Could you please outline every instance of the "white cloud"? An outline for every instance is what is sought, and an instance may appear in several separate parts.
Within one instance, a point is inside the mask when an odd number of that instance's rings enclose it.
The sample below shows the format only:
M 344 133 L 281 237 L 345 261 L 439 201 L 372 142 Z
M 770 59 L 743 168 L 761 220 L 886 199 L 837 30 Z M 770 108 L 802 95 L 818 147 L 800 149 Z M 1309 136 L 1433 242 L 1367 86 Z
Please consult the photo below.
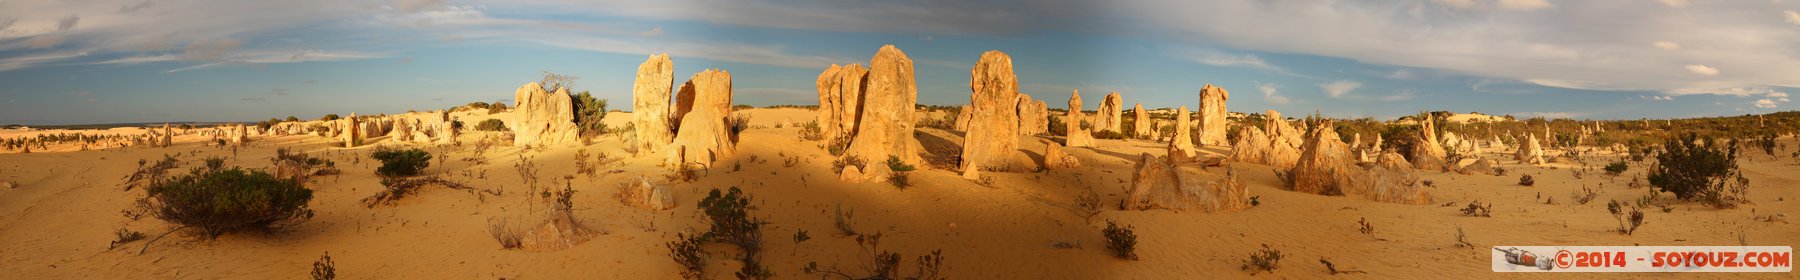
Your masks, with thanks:
M 403 11 L 411 13 L 412 12 L 418 12 L 424 10 L 436 8 L 442 5 L 443 0 L 395 0 L 394 3 L 395 7 Z
M 642 37 L 659 37 L 665 34 L 664 30 L 660 27 L 654 27 L 651 29 L 637 34 Z
M 1772 100 L 1768 99 L 1760 99 L 1753 103 L 1755 107 L 1760 108 L 1776 108 L 1777 106 L 1776 102 Z
M 1719 74 L 1719 70 L 1716 68 L 1704 65 L 1694 64 L 1684 66 L 1685 69 L 1692 73 L 1700 75 L 1711 76 L 1715 76 Z
M 1790 10 L 1788 11 L 1784 11 L 1786 21 L 1790 23 L 1800 25 L 1800 12 Z
M 237 65 L 256 65 L 290 63 L 342 61 L 374 59 L 389 57 L 384 54 L 359 52 L 355 51 L 298 50 L 283 51 L 261 50 L 236 52 L 206 60 L 210 62 L 164 71 L 170 73 L 213 68 L 217 67 Z M 158 61 L 157 57 L 140 60 L 146 62 Z
M 1243 67 L 1267 70 L 1279 70 L 1279 68 L 1269 64 L 1261 58 L 1253 54 L 1233 55 L 1215 51 L 1202 51 L 1189 53 L 1185 57 L 1190 60 L 1199 63 L 1209 65 L 1227 67 Z
M 1339 80 L 1331 82 L 1319 84 L 1318 85 L 1329 97 L 1336 98 L 1344 98 L 1349 96 L 1352 91 L 1362 86 L 1360 82 L 1349 80 Z
M 1379 99 L 1383 101 L 1401 101 L 1415 99 L 1419 91 L 1411 89 L 1404 89 L 1392 95 L 1381 96 Z
M 1682 47 L 1678 44 L 1673 42 L 1663 41 L 1653 43 L 1653 46 L 1660 49 L 1669 50 L 1677 50 Z
M 1509 10 L 1519 10 L 1521 11 L 1549 8 L 1553 6 L 1546 0 L 1500 0 L 1497 6 L 1502 9 Z
M 1271 105 L 1275 105 L 1277 106 L 1291 103 L 1291 100 L 1287 97 L 1278 95 L 1278 85 L 1271 83 L 1266 84 L 1261 82 L 1257 83 L 1259 91 L 1265 96 L 1265 101 Z
M 1776 92 L 1772 91 L 1766 95 L 1766 97 L 1775 98 L 1785 98 L 1790 96 L 1787 93 L 1783 92 Z
M 1679 8 L 1686 7 L 1692 4 L 1689 0 L 1661 0 L 1661 2 L 1670 7 Z
M 1524 81 L 1546 86 L 1586 90 L 1666 92 L 1753 86 L 1800 87 L 1800 56 L 1792 55 L 1793 42 L 1800 42 L 1800 35 L 1790 24 L 1743 15 L 1783 10 L 1765 1 L 1706 2 L 1675 10 L 1656 2 L 1610 1 L 1554 1 L 1553 8 L 1531 12 L 1505 12 L 1486 1 L 1385 2 L 1377 1 L 1265 1 L 1243 0 L 1194 1 L 1133 0 L 1113 3 L 1112 13 L 1134 19 L 1119 24 L 1139 23 L 1145 28 L 1174 30 L 1168 37 L 1183 43 L 1208 45 L 1260 53 L 1286 53 L 1341 58 L 1365 64 L 1429 69 L 1486 79 Z M 1699 61 L 1716 70 L 1732 69 L 1732 75 L 1700 75 L 1680 70 Z M 1655 47 L 1655 42 L 1686 42 L 1679 53 Z M 1644 14 L 1640 17 L 1596 17 L 1592 14 Z
M 15 57 L 8 57 L 0 58 L 0 71 L 7 71 L 20 69 L 40 64 L 59 61 L 88 55 L 88 51 L 69 51 L 67 52 L 61 52 L 38 54 Z

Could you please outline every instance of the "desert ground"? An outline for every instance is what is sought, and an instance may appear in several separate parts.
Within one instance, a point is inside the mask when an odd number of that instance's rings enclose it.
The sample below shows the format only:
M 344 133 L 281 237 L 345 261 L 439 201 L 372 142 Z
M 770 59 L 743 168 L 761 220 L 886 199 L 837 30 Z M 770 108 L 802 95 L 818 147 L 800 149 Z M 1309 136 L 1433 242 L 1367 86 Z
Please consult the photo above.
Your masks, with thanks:
M 814 109 L 744 109 L 751 126 L 738 137 L 737 153 L 684 182 L 656 156 L 633 157 L 616 133 L 594 138 L 590 143 L 539 147 L 477 146 L 484 139 L 501 138 L 506 132 L 466 131 L 451 144 L 413 144 L 373 136 L 363 146 L 341 148 L 337 139 L 312 135 L 257 135 L 241 146 L 220 146 L 196 133 L 179 134 L 171 147 L 117 147 L 82 149 L 68 143 L 24 154 L 14 150 L 0 155 L 0 205 L 0 261 L 7 276 L 43 279 L 125 279 L 305 278 L 319 256 L 329 253 L 338 275 L 348 279 L 671 279 L 681 275 L 665 244 L 706 224 L 695 204 L 711 190 L 737 186 L 752 196 L 751 215 L 765 219 L 763 263 L 782 279 L 821 277 L 802 270 L 809 264 L 859 272 L 871 257 L 852 236 L 838 233 L 838 210 L 854 211 L 848 218 L 855 232 L 882 234 L 880 249 L 901 254 L 901 271 L 912 271 L 914 257 L 942 250 L 942 277 L 961 279 L 1411 278 L 1562 278 L 1567 274 L 1498 274 L 1489 272 L 1489 245 L 1800 245 L 1800 227 L 1770 217 L 1800 212 L 1796 161 L 1752 153 L 1740 162 L 1754 194 L 1737 209 L 1718 209 L 1694 202 L 1670 201 L 1668 212 L 1652 211 L 1633 235 L 1619 234 L 1604 201 L 1634 201 L 1651 191 L 1630 181 L 1643 177 L 1646 163 L 1631 163 L 1629 171 L 1612 177 L 1596 167 L 1624 156 L 1602 151 L 1580 163 L 1520 164 L 1509 150 L 1489 150 L 1471 158 L 1492 158 L 1508 171 L 1504 176 L 1420 171 L 1433 201 L 1425 206 L 1378 202 L 1355 197 L 1317 195 L 1284 189 L 1276 167 L 1231 161 L 1204 172 L 1235 172 L 1259 204 L 1239 211 L 1119 210 L 1131 186 L 1138 153 L 1163 154 L 1168 143 L 1133 139 L 1098 139 L 1093 146 L 1064 148 L 1081 162 L 1081 168 L 988 173 L 992 180 L 969 180 L 946 168 L 919 168 L 903 190 L 881 180 L 845 184 L 831 170 L 833 159 L 820 141 L 803 140 L 797 124 L 817 118 Z M 315 191 L 312 219 L 270 232 L 231 233 L 211 240 L 182 230 L 162 238 L 111 245 L 118 229 L 138 230 L 156 238 L 176 226 L 153 218 L 132 219 L 123 214 L 144 194 L 122 187 L 142 159 L 154 161 L 168 155 L 180 160 L 178 171 L 200 165 L 203 157 L 224 157 L 226 165 L 270 170 L 277 148 L 290 148 L 335 162 L 341 173 L 315 177 L 305 185 Z M 547 203 L 529 190 L 565 186 L 573 190 L 573 218 L 595 231 L 589 240 L 561 250 L 506 250 L 486 231 L 491 221 L 502 219 L 528 225 L 542 221 Z M 459 182 L 480 191 L 426 188 L 391 205 L 366 206 L 361 200 L 383 189 L 369 153 L 379 146 L 418 147 L 435 156 L 425 175 Z M 616 193 L 642 176 L 672 190 L 675 208 L 653 211 L 622 204 Z M 1138 261 L 1113 258 L 1101 230 L 1109 220 L 1136 228 Z M 732 278 L 737 265 L 727 244 L 710 244 L 705 279 Z M 1253 275 L 1239 266 L 1265 243 L 1285 254 L 1278 269 Z M 1622 279 L 1642 277 L 1792 279 L 1792 273 L 1647 275 L 1614 273 L 1579 276 Z M 963 132 L 920 126 L 916 138 L 926 147 L 961 144 Z M 1020 135 L 1021 150 L 1041 160 L 1042 146 L 1061 137 Z M 598 173 L 579 174 L 575 163 L 578 152 L 597 155 Z M 1491 217 L 1468 217 L 1459 210 L 1473 200 L 1492 205 Z M 510 119 L 510 112 L 491 115 L 477 110 L 452 113 L 458 120 Z M 1090 216 L 1077 202 L 1091 192 L 1105 205 Z M 1598 191 L 1596 202 L 1578 204 L 1571 195 L 1586 187 Z M 622 126 L 631 119 L 630 112 L 612 112 L 604 122 Z M 1355 273 L 1330 275 L 1320 258 Z M 1202 154 L 1226 156 L 1231 147 L 1205 146 Z M 87 132 L 141 134 L 152 127 Z M 60 132 L 7 130 L 0 137 Z M 1520 174 L 1535 176 L 1535 186 L 1519 186 Z M 789 236 L 806 230 L 812 239 L 797 243 Z M 1374 231 L 1368 235 L 1358 231 L 1364 218 Z M 1784 147 L 1800 147 L 1792 137 L 1783 137 Z M 525 176 L 539 177 L 537 186 L 527 186 Z M 531 175 L 522 174 L 520 164 L 531 165 Z M 1459 231 L 1472 247 L 1460 246 Z

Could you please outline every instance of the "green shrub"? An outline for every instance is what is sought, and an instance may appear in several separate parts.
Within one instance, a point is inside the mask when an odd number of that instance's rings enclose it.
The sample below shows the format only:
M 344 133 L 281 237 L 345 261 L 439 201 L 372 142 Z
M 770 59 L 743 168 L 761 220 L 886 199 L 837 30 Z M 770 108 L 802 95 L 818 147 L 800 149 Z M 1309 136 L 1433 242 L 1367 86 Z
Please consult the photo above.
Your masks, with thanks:
M 298 181 L 280 179 L 271 174 L 258 170 L 247 171 L 235 167 L 228 169 L 192 169 L 189 174 L 168 180 L 154 183 L 147 188 L 146 197 L 141 203 L 151 211 L 154 217 L 186 227 L 198 228 L 211 238 L 216 238 L 224 233 L 244 229 L 258 229 L 267 230 L 281 225 L 310 219 L 314 213 L 306 205 L 313 195 L 312 190 L 306 188 Z
M 750 116 L 747 114 L 740 113 L 736 114 L 733 114 L 726 119 L 728 128 L 731 131 L 732 135 L 738 135 L 749 128 Z
M 1411 162 L 1412 149 L 1420 142 L 1421 126 L 1415 125 L 1391 125 L 1381 132 L 1380 137 L 1384 140 L 1382 149 L 1385 151 L 1395 151 Z
M 1067 130 L 1067 126 L 1059 116 L 1052 115 L 1048 117 L 1048 132 L 1053 136 L 1066 136 L 1068 131 Z
M 1738 151 L 1737 143 L 1734 139 L 1725 145 L 1721 145 L 1711 138 L 1698 139 L 1696 134 L 1690 133 L 1684 136 L 1667 139 L 1664 146 L 1665 151 L 1657 155 L 1658 164 L 1649 170 L 1648 181 L 1653 185 L 1658 186 L 1661 191 L 1673 193 L 1680 199 L 1691 199 L 1700 197 L 1709 192 L 1716 193 L 1722 191 L 1715 182 L 1729 179 L 1726 175 L 1735 174 L 1738 168 L 1736 158 Z
M 505 112 L 509 109 L 504 103 L 496 102 L 491 104 L 488 108 L 487 114 L 496 114 Z
M 1622 161 L 1613 162 L 1606 165 L 1604 169 L 1608 174 L 1613 176 L 1617 176 L 1628 170 L 1628 166 L 1626 162 Z
M 1128 137 L 1122 133 L 1116 131 L 1106 130 L 1102 130 L 1091 133 L 1097 139 L 1123 139 Z
M 817 120 L 800 124 L 800 138 L 807 141 L 816 141 L 823 140 L 825 136 Z
M 586 136 L 592 136 L 601 134 L 606 131 L 606 125 L 602 122 L 607 112 L 607 100 L 594 98 L 588 91 L 583 91 L 573 97 L 575 110 L 576 124 L 581 135 Z
M 319 120 L 328 121 L 332 121 L 337 120 L 341 118 L 339 115 L 335 114 L 327 114 L 320 118 L 322 119 Z
M 376 150 L 370 157 L 382 162 L 382 166 L 377 169 L 376 173 L 385 177 L 397 177 L 418 175 L 423 169 L 429 166 L 432 156 L 428 153 L 422 150 L 415 148 L 402 150 L 384 147 Z
M 718 242 L 734 245 L 740 249 L 740 261 L 743 265 L 736 275 L 739 279 L 767 279 L 773 277 L 773 273 L 759 263 L 761 259 L 759 254 L 762 244 L 762 235 L 761 226 L 768 223 L 764 220 L 752 217 L 749 211 L 749 196 L 736 187 L 732 187 L 724 193 L 714 188 L 698 205 L 710 222 L 711 230 L 694 236 L 677 235 L 679 240 L 665 244 L 671 251 L 672 259 L 683 267 L 683 277 L 692 279 L 698 276 L 703 269 L 705 263 L 700 256 L 704 254 L 700 245 L 706 242 Z
M 886 163 L 892 171 L 899 171 L 903 172 L 908 171 L 912 171 L 916 170 L 915 165 L 907 164 L 900 160 L 898 156 L 890 155 Z
M 506 131 L 510 129 L 504 124 L 504 122 L 498 119 L 494 119 L 490 118 L 482 121 L 476 125 L 474 129 L 480 131 Z

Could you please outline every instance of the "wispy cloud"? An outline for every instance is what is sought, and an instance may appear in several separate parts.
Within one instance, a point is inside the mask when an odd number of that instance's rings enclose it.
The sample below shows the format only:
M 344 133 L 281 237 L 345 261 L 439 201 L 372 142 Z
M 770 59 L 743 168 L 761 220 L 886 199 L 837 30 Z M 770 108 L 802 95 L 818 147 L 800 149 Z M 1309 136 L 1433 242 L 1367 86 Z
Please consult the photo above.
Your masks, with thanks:
M 1265 101 L 1271 105 L 1275 105 L 1277 106 L 1291 103 L 1291 100 L 1287 97 L 1278 95 L 1279 85 L 1272 83 L 1265 83 L 1257 82 L 1258 90 L 1262 93 L 1265 98 Z
M 1720 72 L 1717 68 L 1711 67 L 1704 65 L 1694 64 L 1684 66 L 1685 69 L 1690 72 L 1695 74 L 1707 76 L 1717 76 Z
M 1351 80 L 1339 80 L 1320 84 L 1317 85 L 1326 93 L 1327 97 L 1336 98 L 1346 98 L 1351 96 L 1351 92 L 1363 85 L 1360 82 Z
M 68 59 L 88 55 L 88 51 L 82 50 L 80 51 L 70 51 L 50 53 L 46 53 L 16 57 L 0 58 L 0 72 L 20 69 L 46 63 L 60 61 Z
M 1240 54 L 1231 54 L 1218 51 L 1181 51 L 1176 53 L 1181 57 L 1191 61 L 1207 65 L 1226 67 L 1242 67 L 1265 70 L 1276 71 L 1282 71 L 1279 67 L 1274 66 L 1270 64 L 1257 55 L 1248 53 Z
M 1800 40 L 1792 25 L 1765 16 L 1785 5 L 1763 1 L 1714 2 L 1677 9 L 1631 1 L 1510 1 L 1454 0 L 1403 2 L 1363 1 L 1263 1 L 1249 0 L 1181 1 L 1140 0 L 1112 3 L 1112 14 L 1131 16 L 1121 23 L 1156 29 L 1171 29 L 1191 44 L 1214 44 L 1261 53 L 1288 53 L 1350 59 L 1359 63 L 1442 70 L 1467 76 L 1525 81 L 1549 87 L 1611 91 L 1672 91 L 1685 89 L 1754 86 L 1800 87 L 1800 57 L 1791 55 L 1792 43 Z M 1708 42 L 1704 45 L 1682 46 L 1680 53 L 1656 46 L 1655 42 Z M 1597 17 L 1593 14 L 1645 14 L 1641 17 Z M 1717 71 L 1703 70 L 1700 74 L 1685 69 L 1687 65 L 1701 65 Z M 1656 32 L 1621 32 L 1617 30 L 1652 30 Z

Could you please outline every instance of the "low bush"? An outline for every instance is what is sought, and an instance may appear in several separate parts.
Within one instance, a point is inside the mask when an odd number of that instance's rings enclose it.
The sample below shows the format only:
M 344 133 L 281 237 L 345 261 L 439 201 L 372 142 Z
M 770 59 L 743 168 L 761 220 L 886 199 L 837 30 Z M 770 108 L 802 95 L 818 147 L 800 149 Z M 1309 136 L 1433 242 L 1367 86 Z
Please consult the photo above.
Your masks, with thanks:
M 152 184 L 146 188 L 146 199 L 140 201 L 154 217 L 186 227 L 200 228 L 210 239 L 229 232 L 245 229 L 268 230 L 279 226 L 310 219 L 313 215 L 307 204 L 313 196 L 313 191 L 304 187 L 299 181 L 282 179 L 262 171 L 248 171 L 234 167 L 227 169 L 192 169 L 189 174 Z
M 488 231 L 492 237 L 501 245 L 503 249 L 517 249 L 522 247 L 523 236 L 518 228 L 514 226 L 505 219 L 490 220 Z
M 494 119 L 490 118 L 477 123 L 473 130 L 482 131 L 508 131 L 509 129 L 504 122 L 498 119 Z
M 571 95 L 576 117 L 575 121 L 580 135 L 587 137 L 595 136 L 603 133 L 608 129 L 603 120 L 607 113 L 607 100 L 593 97 L 589 92 L 584 90 L 578 94 Z
M 1479 200 L 1468 203 L 1465 208 L 1461 209 L 1462 215 L 1474 217 L 1491 217 L 1492 205 L 1491 203 L 1487 204 L 1482 204 Z
M 1616 200 L 1611 200 L 1608 205 L 1609 212 L 1615 217 L 1619 224 L 1618 232 L 1622 234 L 1630 235 L 1634 233 L 1636 229 L 1644 222 L 1645 214 L 1634 206 L 1627 212 L 1624 208 L 1627 204 Z M 1629 221 L 1629 227 L 1626 226 Z
M 736 187 L 732 187 L 724 192 L 714 188 L 698 205 L 712 226 L 709 231 L 692 236 L 678 235 L 678 240 L 666 244 L 674 261 L 683 266 L 682 277 L 692 279 L 697 278 L 703 270 L 705 261 L 700 258 L 702 253 L 700 246 L 706 242 L 717 242 L 734 245 L 742 251 L 740 262 L 744 265 L 735 275 L 741 279 L 768 279 L 773 277 L 773 272 L 761 264 L 760 251 L 762 244 L 762 226 L 768 224 L 763 219 L 751 217 L 749 202 L 751 198 Z
M 1129 260 L 1138 260 L 1139 258 L 1135 253 L 1136 237 L 1133 227 L 1129 226 L 1121 227 L 1116 223 L 1109 220 L 1107 226 L 1102 232 L 1108 242 L 1107 249 L 1117 258 Z
M 1735 196 L 1725 193 L 1742 194 L 1742 188 L 1747 188 L 1748 180 L 1740 175 L 1736 159 L 1738 152 L 1737 141 L 1731 140 L 1725 144 L 1720 144 L 1711 138 L 1697 139 L 1696 134 L 1690 133 L 1681 137 L 1673 137 L 1665 141 L 1665 151 L 1656 155 L 1657 163 L 1649 171 L 1647 177 L 1650 184 L 1658 187 L 1660 191 L 1674 193 L 1678 199 L 1691 200 L 1701 200 L 1716 207 L 1726 208 L 1736 204 L 1732 201 L 1747 199 L 1739 195 Z
M 377 169 L 376 173 L 384 177 L 401 177 L 418 175 L 422 170 L 430 165 L 430 160 L 432 157 L 428 152 L 415 148 L 401 150 L 392 148 L 383 147 L 378 149 L 370 155 L 372 158 L 382 162 L 382 166 Z
M 810 262 L 802 268 L 804 273 L 811 274 L 821 274 L 821 279 L 840 279 L 847 280 L 870 279 L 893 279 L 926 280 L 942 279 L 939 275 L 943 262 L 942 250 L 933 250 L 931 254 L 919 256 L 915 265 L 915 273 L 910 276 L 902 276 L 900 269 L 901 254 L 883 249 L 878 245 L 883 235 L 876 233 L 869 235 L 859 235 L 856 239 L 861 248 L 860 252 L 868 254 L 866 259 L 872 262 L 861 266 L 866 269 L 865 276 L 855 276 L 835 268 L 820 268 L 816 262 Z
M 1129 137 L 1122 133 L 1116 131 L 1106 130 L 1100 130 L 1092 133 L 1093 137 L 1097 139 L 1124 139 Z
M 800 125 L 801 128 L 799 133 L 800 138 L 807 141 L 816 141 L 823 140 L 825 136 L 817 120 L 804 123 Z
M 313 263 L 313 269 L 311 272 L 312 279 L 317 280 L 328 280 L 335 279 L 336 275 L 335 265 L 328 253 L 327 253 L 318 260 Z
M 1535 182 L 1534 178 L 1528 174 L 1524 175 L 1521 176 L 1519 180 L 1518 184 L 1522 186 L 1532 186 L 1536 183 Z
M 896 156 L 890 155 L 886 163 L 892 171 L 904 172 L 917 170 L 915 166 L 910 164 L 907 164 L 902 161 Z
M 744 113 L 740 113 L 736 114 L 726 117 L 727 126 L 732 134 L 733 135 L 738 135 L 749 128 L 750 116 Z
M 866 172 L 867 164 L 861 157 L 853 156 L 847 156 L 835 160 L 832 164 L 832 170 L 834 174 L 841 174 L 845 167 L 853 166 Z
M 1262 244 L 1261 249 L 1249 255 L 1247 260 L 1244 260 L 1241 269 L 1248 271 L 1253 275 L 1262 272 L 1271 272 L 1279 267 L 1279 262 L 1284 255 L 1278 250 L 1273 248 L 1267 244 Z
M 1628 164 L 1624 161 L 1618 161 L 1607 164 L 1604 168 L 1607 174 L 1613 176 L 1617 176 L 1628 170 Z

